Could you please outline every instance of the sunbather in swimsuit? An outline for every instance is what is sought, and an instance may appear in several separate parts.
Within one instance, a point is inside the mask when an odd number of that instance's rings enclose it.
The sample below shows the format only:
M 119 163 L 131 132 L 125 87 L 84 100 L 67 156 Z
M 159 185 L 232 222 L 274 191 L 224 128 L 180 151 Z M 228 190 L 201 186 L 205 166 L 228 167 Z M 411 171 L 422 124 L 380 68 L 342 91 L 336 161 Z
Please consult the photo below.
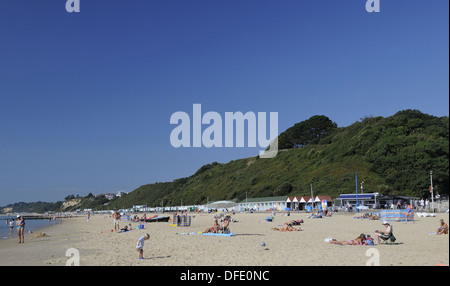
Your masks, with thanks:
M 356 240 L 348 240 L 346 241 L 350 243 L 350 245 L 361 245 L 361 244 L 358 240 L 354 239 Z
M 346 245 L 363 245 L 363 241 L 365 238 L 365 237 L 362 233 L 360 236 L 353 240 L 339 241 L 331 241 L 329 242 L 333 244 Z
M 218 230 L 220 226 L 217 219 L 216 219 L 214 224 L 213 227 L 209 228 L 204 231 L 206 233 L 217 233 Z
M 442 218 L 440 221 L 441 225 L 438 229 L 436 233 L 439 235 L 443 234 L 447 234 L 448 232 L 448 226 L 444 221 Z
M 295 228 L 291 226 L 293 225 L 289 224 L 286 224 L 284 227 L 280 228 L 273 227 L 272 230 L 275 230 L 283 232 L 288 231 L 301 231 L 304 229 L 300 228 Z

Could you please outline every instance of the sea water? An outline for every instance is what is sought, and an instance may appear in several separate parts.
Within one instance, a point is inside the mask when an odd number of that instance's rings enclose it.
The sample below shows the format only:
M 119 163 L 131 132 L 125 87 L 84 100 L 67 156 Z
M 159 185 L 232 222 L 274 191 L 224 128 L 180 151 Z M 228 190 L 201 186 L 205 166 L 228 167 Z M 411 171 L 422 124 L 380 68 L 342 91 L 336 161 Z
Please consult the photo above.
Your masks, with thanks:
M 16 217 L 6 216 L 0 216 L 0 240 L 11 238 L 17 238 Z M 25 222 L 26 222 L 25 229 L 25 233 L 29 233 L 29 231 L 34 232 L 40 229 L 58 224 L 59 224 L 59 220 L 39 219 L 26 219 Z M 9 221 L 14 218 L 14 227 L 12 233 L 10 232 Z

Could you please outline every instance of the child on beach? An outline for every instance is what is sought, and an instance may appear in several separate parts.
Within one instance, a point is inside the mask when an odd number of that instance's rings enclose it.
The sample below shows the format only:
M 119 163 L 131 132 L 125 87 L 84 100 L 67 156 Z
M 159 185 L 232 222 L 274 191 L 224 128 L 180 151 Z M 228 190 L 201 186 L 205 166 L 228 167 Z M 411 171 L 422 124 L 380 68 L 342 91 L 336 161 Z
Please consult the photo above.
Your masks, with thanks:
M 9 222 L 10 232 L 11 233 L 13 233 L 14 223 L 14 219 L 13 219 Z
M 139 259 L 144 259 L 143 256 L 143 251 L 144 241 L 149 239 L 150 236 L 147 232 L 145 235 L 140 238 L 139 239 L 137 242 L 136 249 L 139 253 Z

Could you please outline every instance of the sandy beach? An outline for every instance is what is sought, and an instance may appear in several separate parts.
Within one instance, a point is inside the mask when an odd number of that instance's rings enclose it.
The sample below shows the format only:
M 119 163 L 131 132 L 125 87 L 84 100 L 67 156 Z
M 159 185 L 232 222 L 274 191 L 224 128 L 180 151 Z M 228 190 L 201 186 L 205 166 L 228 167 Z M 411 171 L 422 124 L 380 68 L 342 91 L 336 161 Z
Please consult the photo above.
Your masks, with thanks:
M 382 229 L 381 221 L 354 219 L 354 214 L 336 214 L 331 217 L 316 219 L 307 218 L 307 213 L 291 213 L 290 217 L 278 212 L 273 222 L 266 222 L 267 213 L 236 213 L 233 217 L 237 222 L 231 223 L 230 227 L 235 236 L 227 237 L 179 234 L 203 231 L 214 224 L 214 214 L 192 214 L 191 227 L 172 227 L 170 222 L 146 223 L 144 229 L 135 229 L 130 232 L 120 233 L 114 231 L 113 220 L 109 215 L 93 215 L 88 223 L 84 217 L 65 219 L 61 224 L 40 230 L 46 236 L 40 236 L 38 232 L 25 234 L 25 244 L 18 244 L 17 237 L 0 241 L 0 266 L 47 266 L 51 265 L 64 266 L 70 257 L 65 255 L 68 249 L 76 249 L 79 253 L 79 265 L 84 266 L 131 266 L 135 265 L 150 266 L 365 266 L 367 262 L 375 257 L 373 253 L 379 254 L 379 266 L 434 266 L 440 264 L 449 265 L 449 235 L 429 235 L 439 227 L 439 220 L 444 219 L 448 224 L 449 214 L 439 214 L 435 217 L 418 217 L 415 223 L 394 222 L 393 227 L 397 241 L 390 245 L 362 246 L 351 246 L 333 245 L 323 241 L 330 236 L 338 240 L 354 239 L 361 233 L 373 235 L 375 229 Z M 278 232 L 270 228 L 282 226 L 286 221 L 303 219 L 303 231 L 293 232 Z M 146 233 L 150 233 L 150 239 L 144 242 L 144 260 L 139 260 L 135 247 L 138 239 Z M 134 229 L 139 223 L 131 223 Z M 130 222 L 123 221 L 121 227 Z

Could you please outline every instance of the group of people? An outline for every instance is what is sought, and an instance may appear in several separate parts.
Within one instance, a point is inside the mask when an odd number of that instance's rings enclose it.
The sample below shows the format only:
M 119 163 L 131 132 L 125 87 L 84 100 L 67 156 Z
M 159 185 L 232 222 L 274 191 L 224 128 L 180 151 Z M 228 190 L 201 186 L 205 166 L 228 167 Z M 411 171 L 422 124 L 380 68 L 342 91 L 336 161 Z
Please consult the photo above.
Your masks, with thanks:
M 139 216 L 136 215 L 135 214 L 131 220 L 133 222 L 145 222 L 145 221 L 147 218 L 146 214 L 143 214 L 143 215 L 140 219 Z
M 376 230 L 374 234 L 375 240 L 369 235 L 362 234 L 356 238 L 352 240 L 338 241 L 334 240 L 328 241 L 333 244 L 346 245 L 376 245 L 381 243 L 381 239 L 386 240 L 390 239 L 391 241 L 395 241 L 395 237 L 393 233 L 393 229 L 389 222 L 383 220 L 382 225 L 386 228 L 382 230 Z M 443 219 L 440 219 L 440 225 L 436 232 L 437 235 L 448 234 L 448 226 Z
M 389 222 L 383 220 L 382 224 L 385 228 L 382 230 L 376 230 L 374 234 L 374 238 L 363 233 L 356 238 L 351 240 L 337 241 L 334 239 L 330 239 L 330 244 L 347 245 L 376 245 L 380 244 L 382 238 L 384 240 L 393 239 L 395 242 L 395 238 L 393 235 L 393 229 Z M 229 232 L 229 225 L 232 220 L 228 214 L 219 224 L 220 217 L 215 217 L 214 225 L 203 232 L 205 233 L 224 233 Z M 303 220 L 292 220 L 286 223 L 285 223 L 283 227 L 274 227 L 271 229 L 282 232 L 303 231 L 303 228 L 293 226 L 300 226 Z M 150 235 L 147 233 L 138 239 L 136 246 L 136 250 L 138 251 L 138 259 L 144 259 L 143 254 L 143 250 L 144 242 L 150 238 Z M 25 225 L 25 221 L 19 215 L 17 218 L 17 225 L 19 237 L 19 243 L 23 243 L 23 229 Z M 440 226 L 436 232 L 438 234 L 448 234 L 448 226 L 441 218 L 440 222 Z M 119 230 L 119 221 L 121 216 L 119 212 L 114 212 L 112 216 L 114 220 L 114 226 Z M 131 230 L 131 223 L 128 227 L 121 228 L 121 231 L 127 231 Z M 376 218 L 370 217 L 374 219 Z
M 17 215 L 16 220 L 12 219 L 8 221 L 7 219 L 6 223 L 9 225 L 10 231 L 10 233 L 13 233 L 14 226 L 16 226 L 19 239 L 19 243 L 24 243 L 24 236 L 25 220 L 23 216 Z
M 229 225 L 231 221 L 231 217 L 227 215 L 219 224 L 219 222 L 217 218 L 215 218 L 214 224 L 212 227 L 208 228 L 203 232 L 205 233 L 221 233 L 219 232 L 227 233 L 225 232 L 229 231 Z
M 375 240 L 369 235 L 367 235 L 363 233 L 361 234 L 356 238 L 352 240 L 349 240 L 341 241 L 332 240 L 328 241 L 332 244 L 347 245 L 376 245 L 380 244 L 382 238 L 384 240 L 390 239 L 393 235 L 393 229 L 391 225 L 386 221 L 382 221 L 382 225 L 386 228 L 382 230 L 376 230 L 374 234 L 375 238 Z

